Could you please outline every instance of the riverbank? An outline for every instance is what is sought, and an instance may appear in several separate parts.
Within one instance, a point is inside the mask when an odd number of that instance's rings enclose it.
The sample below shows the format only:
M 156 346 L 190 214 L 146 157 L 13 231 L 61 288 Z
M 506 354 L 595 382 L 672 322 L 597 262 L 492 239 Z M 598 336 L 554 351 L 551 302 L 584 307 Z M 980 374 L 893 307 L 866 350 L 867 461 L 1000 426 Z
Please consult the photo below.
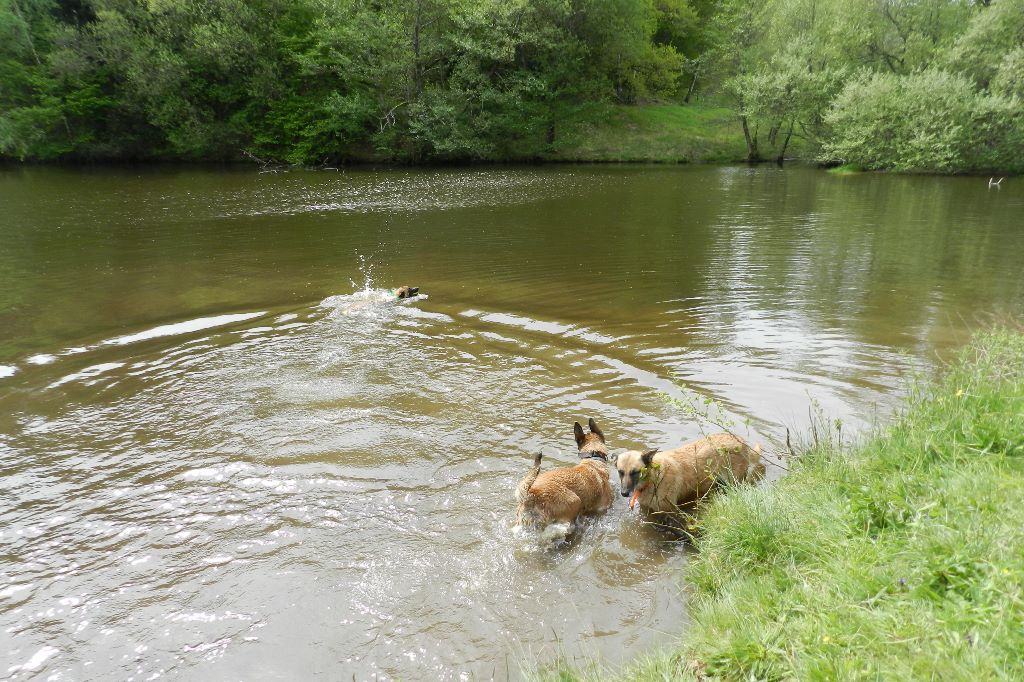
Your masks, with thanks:
M 555 143 L 535 153 L 540 160 L 559 162 L 622 162 L 701 163 L 739 162 L 745 159 L 745 147 L 735 112 L 727 108 L 695 104 L 683 105 L 664 104 L 640 106 L 595 105 L 582 109 L 562 125 Z
M 395 149 L 377 149 L 370 145 L 355 145 L 341 158 L 325 161 L 319 166 L 428 166 L 477 164 L 528 163 L 729 163 L 746 161 L 746 152 L 743 137 L 735 112 L 727 107 L 695 103 L 687 105 L 673 104 L 627 105 L 592 103 L 576 107 L 556 122 L 553 141 L 549 142 L 543 134 L 523 138 L 475 155 L 440 156 L 428 159 Z M 31 158 L 24 160 L 0 156 L 0 167 L 27 164 L 79 164 L 170 163 L 199 165 L 254 164 L 270 168 L 285 168 L 290 165 L 282 159 L 250 155 L 238 149 L 225 156 L 183 157 L 172 155 L 77 155 L 73 153 L 49 158 Z M 794 140 L 790 147 L 790 157 L 800 157 L 800 140 Z M 774 147 L 763 150 L 765 158 L 774 158 Z
M 740 124 L 735 109 L 711 104 L 692 103 L 687 105 L 667 104 L 634 106 L 601 104 L 583 108 L 564 124 L 561 138 L 548 148 L 537 153 L 536 157 L 544 161 L 571 162 L 721 163 L 738 163 L 747 161 L 747 152 Z M 786 159 L 816 161 L 814 154 L 808 150 L 803 138 L 794 136 L 786 149 Z M 771 142 L 763 134 L 758 148 L 764 162 L 778 158 L 783 136 L 778 136 Z
M 893 424 L 851 449 L 823 436 L 801 456 L 790 475 L 773 486 L 739 489 L 715 501 L 702 521 L 697 557 L 685 572 L 692 591 L 689 630 L 677 648 L 647 658 L 617 677 L 636 680 L 669 679 L 944 679 L 1024 679 L 1024 537 L 1024 333 L 997 331 L 980 335 L 941 379 L 915 389 Z M 562 679 L 605 676 L 562 672 Z
M 383 167 L 566 163 L 654 163 L 659 164 L 746 163 L 747 151 L 739 121 L 733 109 L 713 103 L 694 102 L 690 104 L 661 104 L 629 105 L 602 103 L 583 104 L 564 112 L 550 131 L 536 131 L 532 134 L 470 153 L 424 156 L 407 148 L 376 147 L 370 144 L 354 144 L 340 157 L 325 157 L 313 166 L 264 154 L 265 158 L 250 153 L 244 142 L 223 155 L 193 157 L 172 155 L 78 155 L 73 153 L 49 158 L 31 158 L 21 161 L 0 156 L 0 167 L 28 164 L 115 165 L 134 164 L 229 165 L 254 165 L 264 169 L 364 167 Z M 819 153 L 802 137 L 794 136 L 786 147 L 786 160 L 819 164 Z M 763 162 L 771 162 L 778 157 L 784 136 L 772 136 L 761 130 L 757 148 Z M 845 175 L 875 171 L 859 164 L 847 164 L 831 169 L 832 174 Z M 950 174 L 971 171 L 946 169 L 916 172 Z M 978 173 L 1014 175 L 1014 167 L 1007 170 Z

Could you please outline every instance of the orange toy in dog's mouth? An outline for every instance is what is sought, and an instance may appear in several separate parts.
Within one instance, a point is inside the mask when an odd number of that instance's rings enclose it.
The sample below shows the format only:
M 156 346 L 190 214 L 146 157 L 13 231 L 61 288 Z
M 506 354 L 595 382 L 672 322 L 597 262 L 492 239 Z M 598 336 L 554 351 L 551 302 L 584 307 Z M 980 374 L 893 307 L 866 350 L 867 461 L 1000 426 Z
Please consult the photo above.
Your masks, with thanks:
M 629 506 L 630 510 L 634 509 L 642 490 L 641 488 L 637 488 L 634 492 L 630 499 Z

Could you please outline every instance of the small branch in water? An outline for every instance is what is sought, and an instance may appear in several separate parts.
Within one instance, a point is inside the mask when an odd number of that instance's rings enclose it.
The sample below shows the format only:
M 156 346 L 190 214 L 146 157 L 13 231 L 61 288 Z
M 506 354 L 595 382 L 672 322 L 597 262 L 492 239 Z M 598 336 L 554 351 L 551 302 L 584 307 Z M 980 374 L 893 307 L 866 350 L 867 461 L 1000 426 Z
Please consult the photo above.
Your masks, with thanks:
M 241 151 L 242 155 L 256 162 L 259 166 L 263 167 L 271 164 L 269 161 L 262 159 L 258 157 L 254 154 L 247 150 L 243 149 L 239 151 Z
M 256 163 L 259 167 L 259 173 L 275 173 L 287 169 L 287 165 L 277 162 L 263 159 L 257 156 L 248 150 L 243 149 L 241 150 L 242 155 Z

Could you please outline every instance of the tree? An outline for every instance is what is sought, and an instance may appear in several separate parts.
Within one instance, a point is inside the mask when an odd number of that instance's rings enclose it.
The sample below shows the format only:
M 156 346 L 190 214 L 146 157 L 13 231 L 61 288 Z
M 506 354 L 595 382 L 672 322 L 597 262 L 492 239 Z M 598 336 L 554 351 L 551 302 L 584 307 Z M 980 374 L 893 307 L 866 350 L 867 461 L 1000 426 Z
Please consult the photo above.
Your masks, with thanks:
M 744 119 L 767 122 L 769 129 L 769 144 L 777 148 L 775 161 L 782 164 L 794 132 L 816 145 L 824 135 L 824 115 L 845 77 L 845 71 L 827 66 L 816 69 L 797 41 L 757 71 L 732 79 L 731 84 L 742 103 L 741 115 Z M 756 147 L 756 138 L 749 143 Z M 776 139 L 782 134 L 781 143 Z
M 759 66 L 770 58 L 771 51 L 764 41 L 770 27 L 773 3 L 750 3 L 743 0 L 723 0 L 720 4 L 709 29 L 713 47 L 709 49 L 710 60 L 714 66 L 713 75 L 724 83 L 724 91 L 731 97 L 743 133 L 749 162 L 760 161 L 757 128 L 753 127 L 746 101 L 747 87 Z
M 980 88 L 988 88 L 998 74 L 1001 83 L 1007 83 L 1015 79 L 1008 71 L 1014 67 L 1016 57 L 1010 55 L 1024 47 L 1024 0 L 992 0 L 992 2 L 977 9 L 965 31 L 959 35 L 945 56 L 944 61 L 948 67 L 971 77 Z
M 823 149 L 827 159 L 872 168 L 889 168 L 906 171 L 1012 170 L 1024 168 L 1024 112 L 1017 101 L 976 91 L 970 78 L 937 69 L 928 69 L 906 76 L 864 70 L 845 84 L 825 118 L 834 133 Z

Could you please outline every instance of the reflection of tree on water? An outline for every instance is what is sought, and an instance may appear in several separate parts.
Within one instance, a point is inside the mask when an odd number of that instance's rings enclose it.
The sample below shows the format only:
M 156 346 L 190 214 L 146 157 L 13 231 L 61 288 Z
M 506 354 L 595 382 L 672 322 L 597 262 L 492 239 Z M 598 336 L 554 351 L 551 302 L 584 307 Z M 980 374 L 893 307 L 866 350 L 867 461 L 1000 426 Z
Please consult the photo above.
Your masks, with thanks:
M 733 268 L 791 294 L 782 300 L 797 301 L 826 328 L 841 324 L 871 344 L 926 348 L 931 345 L 927 340 L 937 333 L 940 345 L 951 342 L 944 329 L 960 326 L 958 319 L 970 323 L 993 310 L 993 304 L 1011 310 L 1021 303 L 1024 292 L 1020 278 L 992 275 L 1012 272 L 1023 237 L 999 217 L 1008 206 L 995 204 L 973 177 L 937 182 L 925 177 L 868 176 L 842 179 L 816 176 L 816 186 L 771 193 L 766 213 L 786 212 L 791 218 L 773 228 L 772 243 L 786 246 L 790 254 L 782 266 Z M 756 225 L 756 210 L 745 216 Z M 794 217 L 794 201 L 800 208 Z M 739 250 L 722 249 L 729 254 Z

